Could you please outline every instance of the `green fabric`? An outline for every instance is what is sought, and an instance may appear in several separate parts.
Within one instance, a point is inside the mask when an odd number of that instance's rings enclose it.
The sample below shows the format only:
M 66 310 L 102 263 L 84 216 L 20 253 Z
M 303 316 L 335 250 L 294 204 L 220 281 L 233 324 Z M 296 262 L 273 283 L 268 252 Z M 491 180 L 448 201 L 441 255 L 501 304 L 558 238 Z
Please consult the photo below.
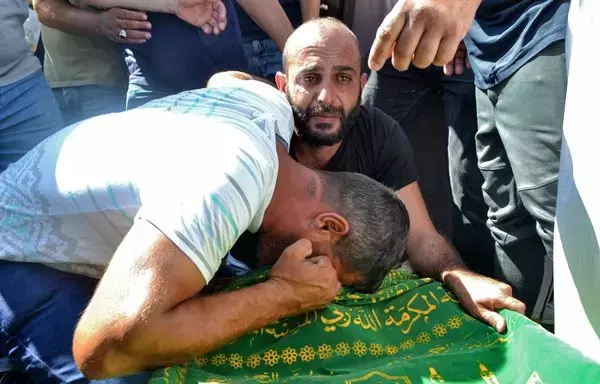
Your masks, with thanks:
M 151 379 L 151 384 L 210 383 L 442 383 L 532 384 L 600 383 L 600 367 L 547 332 L 543 328 L 517 313 L 502 311 L 509 327 L 504 335 L 466 314 L 456 300 L 441 284 L 430 279 L 420 279 L 404 271 L 393 271 L 386 280 L 382 289 L 373 295 L 358 294 L 345 289 L 332 304 L 323 310 L 283 320 L 248 335 L 210 354 L 181 365 L 158 370 Z M 231 290 L 266 279 L 269 273 L 264 271 L 236 282 Z

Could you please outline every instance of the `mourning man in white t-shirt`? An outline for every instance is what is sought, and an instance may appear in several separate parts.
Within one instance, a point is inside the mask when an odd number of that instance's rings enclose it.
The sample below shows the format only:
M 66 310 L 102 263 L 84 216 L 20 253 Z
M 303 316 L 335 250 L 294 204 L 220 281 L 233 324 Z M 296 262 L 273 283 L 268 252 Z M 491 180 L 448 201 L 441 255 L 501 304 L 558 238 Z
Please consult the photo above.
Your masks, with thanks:
M 330 173 L 311 170 L 294 161 L 287 152 L 293 129 L 292 111 L 284 95 L 274 88 L 240 74 L 218 74 L 205 89 L 189 91 L 147 104 L 144 108 L 96 117 L 69 127 L 48 138 L 0 175 L 0 346 L 30 380 L 59 383 L 84 382 L 89 378 L 117 377 L 183 361 L 208 352 L 273 321 L 329 304 L 343 284 L 374 291 L 390 269 L 396 267 L 405 249 L 409 218 L 401 201 L 390 190 L 364 176 L 351 173 Z M 261 233 L 261 253 L 267 261 L 279 258 L 266 282 L 228 294 L 198 295 L 211 280 L 239 235 L 246 230 Z M 145 379 L 139 376 L 109 381 L 127 383 Z

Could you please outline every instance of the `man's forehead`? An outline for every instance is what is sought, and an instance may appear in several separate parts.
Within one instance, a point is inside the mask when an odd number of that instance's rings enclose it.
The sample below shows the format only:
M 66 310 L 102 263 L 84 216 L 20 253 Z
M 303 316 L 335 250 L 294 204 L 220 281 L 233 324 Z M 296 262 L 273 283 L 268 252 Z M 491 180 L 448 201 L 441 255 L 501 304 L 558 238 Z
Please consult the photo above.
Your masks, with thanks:
M 341 71 L 349 71 L 360 72 L 360 67 L 361 61 L 360 54 L 353 48 L 351 44 L 346 44 L 346 47 L 342 46 L 333 47 L 326 44 L 315 44 L 303 47 L 296 50 L 294 57 L 290 65 L 290 69 L 295 72 L 304 72 L 308 71 L 319 72 L 328 70 Z

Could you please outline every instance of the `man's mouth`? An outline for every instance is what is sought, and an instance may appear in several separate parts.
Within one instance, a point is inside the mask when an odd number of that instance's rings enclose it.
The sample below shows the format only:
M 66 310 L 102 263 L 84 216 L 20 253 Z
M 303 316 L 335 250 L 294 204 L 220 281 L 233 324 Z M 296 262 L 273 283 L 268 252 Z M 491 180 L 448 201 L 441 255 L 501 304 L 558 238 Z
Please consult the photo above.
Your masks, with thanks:
M 318 123 L 325 123 L 332 124 L 338 122 L 341 118 L 339 114 L 321 114 L 317 115 L 312 115 L 310 119 L 315 122 Z

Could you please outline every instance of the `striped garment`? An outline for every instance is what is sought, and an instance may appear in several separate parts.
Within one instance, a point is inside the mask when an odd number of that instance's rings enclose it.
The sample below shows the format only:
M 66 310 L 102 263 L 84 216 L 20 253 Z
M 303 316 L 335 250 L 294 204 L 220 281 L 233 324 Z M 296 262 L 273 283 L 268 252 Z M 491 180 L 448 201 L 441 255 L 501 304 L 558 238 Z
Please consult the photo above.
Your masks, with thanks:
M 43 263 L 55 268 L 97 277 L 101 276 L 117 247 L 136 220 L 147 220 L 174 242 L 197 266 L 207 281 L 213 277 L 222 260 L 241 233 L 247 230 L 254 232 L 259 228 L 275 187 L 278 165 L 275 145 L 279 140 L 287 149 L 293 128 L 292 112 L 284 96 L 274 88 L 256 81 L 230 80 L 225 86 L 186 92 L 155 101 L 139 109 L 93 118 L 67 128 L 48 138 L 0 175 L 0 260 Z

